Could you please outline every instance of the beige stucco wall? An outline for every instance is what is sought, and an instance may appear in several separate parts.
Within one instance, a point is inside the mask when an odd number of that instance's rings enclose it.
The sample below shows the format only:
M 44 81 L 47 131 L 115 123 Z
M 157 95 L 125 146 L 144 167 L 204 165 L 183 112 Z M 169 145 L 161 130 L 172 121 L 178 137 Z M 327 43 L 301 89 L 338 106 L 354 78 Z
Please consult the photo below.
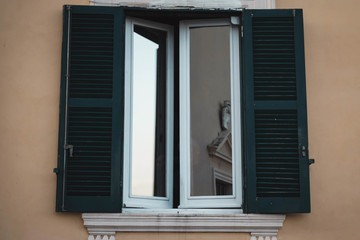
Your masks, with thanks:
M 51 170 L 56 166 L 57 156 L 58 107 L 59 95 L 60 63 L 62 20 L 62 5 L 66 3 L 77 4 L 88 4 L 85 0 L 54 1 L 44 0 L 16 0 L 8 1 L 2 0 L 0 11 L 0 103 L 1 107 L 0 136 L 0 239 L 37 239 L 61 240 L 66 239 L 87 239 L 87 234 L 79 214 L 63 214 L 54 212 L 56 179 Z M 329 0 L 277 0 L 277 8 L 304 8 L 309 132 L 310 156 L 316 158 L 316 164 L 311 166 L 311 188 L 312 214 L 289 214 L 278 236 L 278 240 L 323 239 L 359 239 L 358 230 L 360 223 L 360 187 L 360 104 L 360 16 L 358 12 L 360 1 L 354 0 L 341 1 Z M 165 233 L 121 233 L 116 236 L 122 240 L 213 240 L 217 239 L 232 240 L 248 240 L 250 235 L 233 233 L 221 234 L 181 233 L 177 234 Z
M 82 225 L 80 214 L 57 214 L 54 209 L 56 178 L 51 169 L 56 168 L 58 124 L 60 64 L 62 33 L 62 7 L 67 1 L 34 0 L 30 1 L 13 0 L 9 1 L 1 1 L 0 14 L 0 111 L 0 208 L 0 239 L 5 240 L 39 240 L 87 239 L 87 234 Z M 87 4 L 87 0 L 71 0 L 75 4 Z
M 309 139 L 310 156 L 316 159 L 316 163 L 310 167 L 311 196 L 312 214 L 289 215 L 285 221 L 284 225 L 279 234 L 281 240 L 320 239 L 359 239 L 358 231 L 360 224 L 360 187 L 360 80 L 360 16 L 358 12 L 360 8 L 360 1 L 356 0 L 337 1 L 333 0 L 303 0 L 299 1 L 287 0 L 277 0 L 277 8 L 304 8 L 305 45 L 308 109 Z

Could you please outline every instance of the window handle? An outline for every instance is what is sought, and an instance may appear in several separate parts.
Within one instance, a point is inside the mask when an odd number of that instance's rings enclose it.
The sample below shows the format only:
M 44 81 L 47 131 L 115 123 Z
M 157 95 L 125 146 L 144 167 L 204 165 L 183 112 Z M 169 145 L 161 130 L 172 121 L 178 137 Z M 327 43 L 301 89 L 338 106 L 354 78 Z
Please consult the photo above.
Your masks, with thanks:
M 69 149 L 70 151 L 69 153 L 70 157 L 73 157 L 73 145 L 64 144 L 64 149 L 67 150 Z M 54 168 L 53 171 L 57 176 L 60 172 L 60 169 L 58 168 Z
M 68 150 L 69 148 L 70 152 L 69 153 L 70 157 L 73 157 L 73 145 L 71 145 L 65 144 L 64 147 L 65 150 Z

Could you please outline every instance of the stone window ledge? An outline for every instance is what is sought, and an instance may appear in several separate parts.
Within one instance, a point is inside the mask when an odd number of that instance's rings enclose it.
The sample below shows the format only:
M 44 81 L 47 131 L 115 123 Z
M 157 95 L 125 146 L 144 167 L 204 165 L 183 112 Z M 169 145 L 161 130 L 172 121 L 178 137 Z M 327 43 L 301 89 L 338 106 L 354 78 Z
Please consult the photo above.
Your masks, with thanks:
M 244 232 L 252 234 L 250 240 L 277 240 L 277 235 L 278 231 L 283 225 L 285 219 L 285 215 L 267 214 L 211 214 L 167 213 L 163 214 L 155 213 L 147 213 L 143 214 L 135 213 L 83 213 L 82 217 L 84 221 L 84 225 L 87 229 L 89 234 L 88 240 L 115 240 L 115 233 L 118 232 Z

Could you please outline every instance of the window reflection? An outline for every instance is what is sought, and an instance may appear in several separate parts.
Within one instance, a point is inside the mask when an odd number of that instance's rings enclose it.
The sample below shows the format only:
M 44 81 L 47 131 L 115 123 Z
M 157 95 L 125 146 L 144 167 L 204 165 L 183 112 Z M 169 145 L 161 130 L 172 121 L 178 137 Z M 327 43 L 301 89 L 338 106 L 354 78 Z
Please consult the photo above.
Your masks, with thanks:
M 131 194 L 138 196 L 166 196 L 165 171 L 165 101 L 166 49 L 166 32 L 141 26 L 135 25 L 133 35 L 132 92 L 132 155 Z
M 232 150 L 231 117 L 231 100 L 230 52 L 230 26 L 221 26 L 219 27 L 206 27 L 190 28 L 190 80 L 191 150 L 191 188 L 190 195 L 195 196 L 232 195 Z

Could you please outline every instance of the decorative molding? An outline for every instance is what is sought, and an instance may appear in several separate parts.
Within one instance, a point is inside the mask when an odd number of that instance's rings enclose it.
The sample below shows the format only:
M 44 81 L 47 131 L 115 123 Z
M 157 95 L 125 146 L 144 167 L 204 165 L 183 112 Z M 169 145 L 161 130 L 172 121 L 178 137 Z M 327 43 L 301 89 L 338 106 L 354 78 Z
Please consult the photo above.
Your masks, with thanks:
M 108 235 L 110 234 L 104 235 L 93 235 L 89 234 L 88 240 L 115 240 L 115 233 L 112 235 Z
M 262 235 L 255 235 L 251 234 L 251 236 L 250 240 L 277 240 L 277 237 L 276 236 L 268 235 L 260 234 Z
M 232 149 L 232 138 L 231 131 L 229 130 L 224 130 L 219 133 L 219 135 L 210 143 L 212 144 L 207 145 L 207 149 L 210 157 L 217 157 L 222 160 L 224 160 L 230 163 L 231 165 L 232 161 L 232 157 L 230 154 L 230 156 L 222 151 L 225 144 L 227 144 L 230 149 Z
M 251 233 L 251 240 L 277 240 L 277 235 L 279 228 L 281 228 L 285 219 L 285 215 L 253 214 L 199 214 L 181 213 L 177 214 L 173 213 L 166 214 L 162 213 L 147 213 L 143 214 L 125 213 L 83 213 L 82 217 L 84 221 L 84 225 L 88 230 L 89 236 L 88 240 L 115 240 L 115 233 L 118 232 L 244 232 Z
M 264 235 L 258 236 L 252 235 L 250 240 L 277 240 L 277 237 L 275 236 L 262 236 Z

